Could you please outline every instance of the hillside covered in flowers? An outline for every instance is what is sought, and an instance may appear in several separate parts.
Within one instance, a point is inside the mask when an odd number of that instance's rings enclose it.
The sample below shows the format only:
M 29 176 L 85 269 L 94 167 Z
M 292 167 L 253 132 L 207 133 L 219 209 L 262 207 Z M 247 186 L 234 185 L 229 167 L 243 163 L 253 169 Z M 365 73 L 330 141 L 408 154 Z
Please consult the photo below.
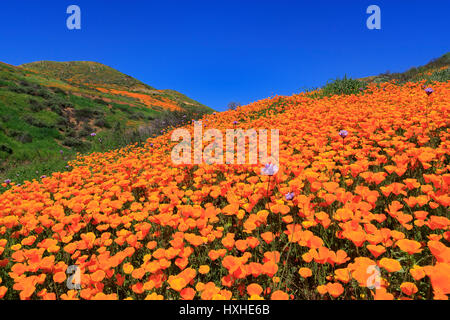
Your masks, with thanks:
M 426 84 L 418 82 L 398 85 L 392 83 L 372 84 L 358 94 L 320 97 L 305 93 L 288 97 L 278 96 L 225 112 L 206 115 L 201 120 L 204 128 L 279 129 L 280 148 L 279 169 L 274 175 L 261 175 L 262 162 L 255 165 L 174 165 L 171 160 L 171 130 L 158 137 L 149 139 L 144 147 L 132 146 L 122 149 L 80 157 L 71 163 L 71 170 L 18 186 L 14 184 L 0 196 L 0 298 L 7 299 L 367 299 L 448 299 L 450 292 L 450 225 L 449 214 L 450 154 L 450 82 Z M 77 266 L 81 282 L 79 288 L 68 289 L 69 266 Z

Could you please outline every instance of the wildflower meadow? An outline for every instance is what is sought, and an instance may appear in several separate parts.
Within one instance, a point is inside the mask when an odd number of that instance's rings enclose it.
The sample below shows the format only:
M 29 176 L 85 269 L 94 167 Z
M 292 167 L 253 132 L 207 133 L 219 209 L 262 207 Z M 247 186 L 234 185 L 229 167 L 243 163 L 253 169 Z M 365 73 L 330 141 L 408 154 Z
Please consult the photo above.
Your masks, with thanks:
M 0 299 L 103 299 L 216 300 L 383 299 L 448 299 L 450 292 L 450 223 L 449 216 L 450 154 L 450 82 L 418 82 L 397 85 L 391 82 L 370 85 L 354 94 L 319 97 L 310 92 L 287 96 L 277 96 L 223 112 L 202 116 L 203 129 L 279 129 L 279 163 L 233 164 L 173 164 L 170 153 L 177 142 L 171 140 L 172 127 L 141 145 L 81 156 L 69 163 L 70 170 L 51 174 L 19 185 L 10 180 L 3 182 L 4 191 L 0 196 Z M 193 134 L 194 123 L 182 126 Z M 208 144 L 200 141 L 200 149 Z

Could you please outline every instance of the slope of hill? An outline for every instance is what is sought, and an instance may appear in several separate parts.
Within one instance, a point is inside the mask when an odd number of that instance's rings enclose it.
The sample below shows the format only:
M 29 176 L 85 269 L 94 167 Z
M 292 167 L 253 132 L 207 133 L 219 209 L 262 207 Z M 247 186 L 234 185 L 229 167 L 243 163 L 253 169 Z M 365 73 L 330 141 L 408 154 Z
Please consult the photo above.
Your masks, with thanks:
M 262 173 L 265 163 L 236 165 L 218 164 L 176 165 L 171 158 L 171 131 L 148 140 L 146 144 L 81 157 L 70 163 L 73 169 L 18 186 L 13 185 L 0 196 L 0 249 L 2 254 L 0 298 L 13 299 L 242 299 L 447 299 L 450 294 L 449 218 L 450 82 L 431 82 L 432 90 L 424 91 L 423 82 L 396 85 L 391 83 L 369 84 L 367 89 L 358 94 L 314 98 L 305 93 L 288 97 L 274 97 L 232 110 L 202 117 L 203 130 L 237 128 L 244 129 L 276 129 L 280 130 L 279 165 L 269 176 Z M 66 284 L 68 265 L 77 265 L 81 273 L 81 290 L 68 290 Z M 193 135 L 193 124 L 184 126 Z
M 393 82 L 397 84 L 404 84 L 407 82 L 422 82 L 425 86 L 435 81 L 440 82 L 445 82 L 450 80 L 450 53 L 447 53 L 439 58 L 431 60 L 428 64 L 418 67 L 414 67 L 404 72 L 394 73 L 387 72 L 376 76 L 371 76 L 358 79 L 353 79 L 346 76 L 328 82 L 320 88 L 315 88 L 306 90 L 310 97 L 323 97 L 337 95 L 347 95 L 352 94 L 359 95 L 367 89 L 368 85 L 372 83 L 377 84 L 389 82 Z
M 53 61 L 39 61 L 21 65 L 22 68 L 33 70 L 51 77 L 75 83 L 89 85 L 101 84 L 117 86 L 123 88 L 127 88 L 132 90 L 140 88 L 154 90 L 154 88 L 130 76 L 124 74 L 108 66 L 99 63 L 86 61 L 57 62 Z
M 24 69 L 35 71 L 53 78 L 59 79 L 69 83 L 75 86 L 79 86 L 86 89 L 88 88 L 97 89 L 104 93 L 110 93 L 116 96 L 126 96 L 134 98 L 147 106 L 158 109 L 158 108 L 176 110 L 190 109 L 191 110 L 196 109 L 203 112 L 209 112 L 213 110 L 173 90 L 158 90 L 128 75 L 126 75 L 108 66 L 96 62 L 80 61 L 66 62 L 40 61 L 21 65 Z M 144 98 L 135 97 L 136 94 Z
M 71 157 L 77 152 L 100 151 L 138 141 L 144 141 L 149 135 L 160 134 L 162 119 L 170 118 L 171 122 L 178 122 L 195 118 L 205 113 L 211 113 L 213 110 L 173 90 L 158 90 L 118 71 L 99 63 L 87 62 L 45 62 L 32 63 L 17 67 L 0 62 L 0 178 L 13 174 L 24 178 L 22 163 L 36 162 L 37 167 L 31 171 L 38 171 L 40 175 L 50 173 L 56 162 L 59 168 L 63 163 L 62 159 Z
M 438 58 L 432 60 L 425 65 L 417 67 L 413 67 L 404 72 L 398 72 L 394 73 L 386 72 L 377 76 L 366 77 L 361 79 L 363 81 L 379 83 L 381 82 L 396 81 L 400 83 L 411 81 L 429 80 L 432 81 L 446 81 L 450 79 L 450 52 L 445 54 Z

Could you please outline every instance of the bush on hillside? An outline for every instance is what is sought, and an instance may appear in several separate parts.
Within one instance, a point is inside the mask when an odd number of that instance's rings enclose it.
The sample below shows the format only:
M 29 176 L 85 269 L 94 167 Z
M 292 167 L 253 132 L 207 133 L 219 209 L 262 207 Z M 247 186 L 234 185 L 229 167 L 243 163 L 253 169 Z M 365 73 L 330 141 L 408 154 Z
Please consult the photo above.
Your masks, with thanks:
M 432 74 L 429 79 L 431 81 L 441 82 L 445 82 L 450 80 L 450 68 L 446 68 L 448 69 L 436 71 Z
M 99 111 L 91 109 L 83 108 L 85 109 L 77 109 L 74 114 L 75 118 L 79 121 L 86 121 L 98 117 L 103 114 Z
M 107 119 L 101 118 L 98 119 L 94 121 L 94 125 L 101 128 L 111 128 L 111 125 L 105 120 Z
M 324 96 L 341 95 L 345 95 L 358 94 L 365 90 L 368 84 L 359 80 L 348 78 L 345 75 L 343 79 L 337 79 L 331 82 L 328 82 L 321 90 L 321 94 Z
M 73 148 L 82 149 L 86 147 L 86 142 L 82 141 L 81 139 L 70 137 L 66 137 L 62 143 L 65 146 Z
M 49 87 L 50 91 L 51 90 L 56 94 L 60 94 L 66 96 L 67 94 L 64 90 L 58 87 Z
M 45 107 L 42 103 L 37 100 L 33 98 L 30 98 L 29 101 L 29 103 L 31 111 L 36 112 L 37 112 L 41 111 L 45 109 Z
M 33 138 L 29 133 L 25 132 L 23 133 L 22 133 L 16 137 L 16 140 L 24 144 L 33 142 Z
M 48 124 L 47 124 L 40 120 L 29 114 L 23 116 L 23 120 L 27 123 L 31 125 L 36 127 L 43 128 L 49 127 Z

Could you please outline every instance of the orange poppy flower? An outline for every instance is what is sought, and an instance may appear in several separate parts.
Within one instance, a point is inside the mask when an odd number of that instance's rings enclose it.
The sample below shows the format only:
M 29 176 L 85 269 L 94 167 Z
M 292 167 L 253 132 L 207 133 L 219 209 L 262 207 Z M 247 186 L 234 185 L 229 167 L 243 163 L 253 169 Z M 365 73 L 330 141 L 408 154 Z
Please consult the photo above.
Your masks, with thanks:
M 98 270 L 91 274 L 90 276 L 91 280 L 95 282 L 99 282 L 103 280 L 104 279 L 106 275 L 104 271 L 102 270 Z
M 199 273 L 201 274 L 205 274 L 209 273 L 210 269 L 211 268 L 207 265 L 201 265 L 199 268 Z
M 259 284 L 253 283 L 247 286 L 247 291 L 248 295 L 253 296 L 253 295 L 260 296 L 263 291 L 263 289 Z
M 8 288 L 4 286 L 0 286 L 0 299 L 2 299 L 5 295 L 8 290 Z
M 388 293 L 386 289 L 382 287 L 380 288 L 375 290 L 374 299 L 375 300 L 393 300 L 394 298 L 394 296 L 390 293 Z
M 400 262 L 394 259 L 388 258 L 383 258 L 378 262 L 379 266 L 385 269 L 389 272 L 396 272 L 401 270 L 402 268 Z
M 336 298 L 341 295 L 344 291 L 344 287 L 339 283 L 329 283 L 325 286 L 327 287 L 327 292 L 332 296 L 335 298 Z
M 187 285 L 187 283 L 183 278 L 172 276 L 171 275 L 167 281 L 172 289 L 179 292 Z
M 180 291 L 180 296 L 181 296 L 183 300 L 192 300 L 195 296 L 195 290 L 192 288 L 188 287 L 183 289 Z
M 418 288 L 417 287 L 414 283 L 408 282 L 403 282 L 400 286 L 401 291 L 405 294 L 408 295 L 412 295 L 418 292 Z
M 375 258 L 377 258 L 386 251 L 385 247 L 384 247 L 380 245 L 367 245 L 366 247 L 371 253 Z
M 262 272 L 268 276 L 271 277 L 273 277 L 278 270 L 278 266 L 275 262 L 271 261 L 267 261 L 269 262 L 264 263 L 262 267 Z
M 425 272 L 423 268 L 419 266 L 414 266 L 414 267 L 409 270 L 409 271 L 411 275 L 414 279 L 414 280 L 418 281 L 425 277 L 426 276 Z
M 278 291 L 274 291 L 271 295 L 271 300 L 289 300 L 289 295 L 286 293 L 280 290 L 276 290 Z
M 320 295 L 325 295 L 328 291 L 327 292 L 328 287 L 325 285 L 320 285 L 317 287 L 317 291 L 318 291 Z
M 66 279 L 66 273 L 61 271 L 62 272 L 57 272 L 57 273 L 53 275 L 53 281 L 57 283 L 61 283 L 65 281 Z
M 138 279 L 140 280 L 144 276 L 146 272 L 144 268 L 137 268 L 132 271 L 131 275 L 134 279 Z
M 310 277 L 312 276 L 312 272 L 311 269 L 302 267 L 302 268 L 299 269 L 299 273 L 301 277 L 306 278 Z
M 396 242 L 396 244 L 401 250 L 406 252 L 411 255 L 412 254 L 418 253 L 422 251 L 420 248 L 421 248 L 421 244 L 418 242 L 413 240 L 405 239 L 401 239 Z
M 428 242 L 428 246 L 431 252 L 438 262 L 443 262 L 450 263 L 450 247 L 445 246 L 442 242 L 433 240 L 432 240 Z
M 335 276 L 336 280 L 338 280 L 344 283 L 348 283 L 350 281 L 351 277 L 349 270 L 347 268 L 344 268 L 340 269 L 336 269 L 335 272 Z
M 235 242 L 235 246 L 239 251 L 243 252 L 248 249 L 248 244 L 246 240 L 238 240 Z

